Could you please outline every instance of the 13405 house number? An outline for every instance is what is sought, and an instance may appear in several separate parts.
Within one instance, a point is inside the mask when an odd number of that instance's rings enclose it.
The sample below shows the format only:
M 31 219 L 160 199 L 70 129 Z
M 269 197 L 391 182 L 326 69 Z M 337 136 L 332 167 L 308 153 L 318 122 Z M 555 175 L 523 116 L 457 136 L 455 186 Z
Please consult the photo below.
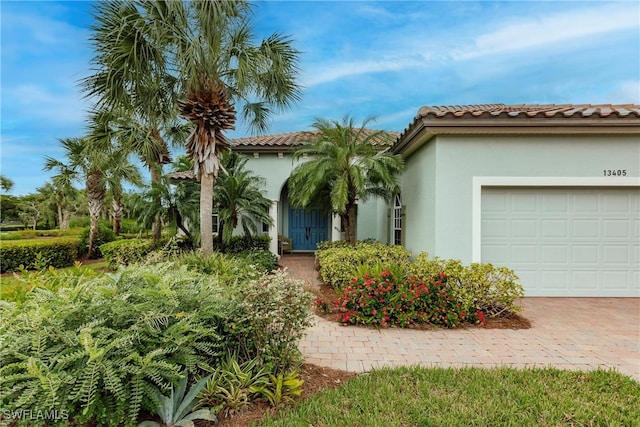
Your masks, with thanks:
M 604 176 L 625 176 L 627 175 L 627 171 L 618 169 L 619 170 L 604 169 L 603 172 Z

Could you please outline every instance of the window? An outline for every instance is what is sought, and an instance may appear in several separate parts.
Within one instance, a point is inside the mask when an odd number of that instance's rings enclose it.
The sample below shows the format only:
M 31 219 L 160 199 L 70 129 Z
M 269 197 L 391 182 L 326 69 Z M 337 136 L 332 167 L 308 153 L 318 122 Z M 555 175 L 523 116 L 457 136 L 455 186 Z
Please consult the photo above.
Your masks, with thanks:
M 394 202 L 393 215 L 393 245 L 402 245 L 402 203 L 400 194 L 396 194 Z
M 218 234 L 219 230 L 219 215 L 216 213 L 215 212 L 212 216 L 212 230 L 213 234 Z

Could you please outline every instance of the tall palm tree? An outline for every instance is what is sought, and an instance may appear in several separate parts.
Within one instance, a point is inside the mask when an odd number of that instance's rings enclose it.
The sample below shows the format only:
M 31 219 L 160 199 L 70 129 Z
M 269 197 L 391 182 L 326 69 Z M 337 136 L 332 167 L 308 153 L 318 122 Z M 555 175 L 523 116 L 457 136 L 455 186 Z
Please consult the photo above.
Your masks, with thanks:
M 360 127 L 356 126 L 353 119 L 346 115 L 341 122 L 318 118 L 312 125 L 315 131 L 311 136 L 313 141 L 298 148 L 293 155 L 294 162 L 308 156 L 309 160 L 295 167 L 289 179 L 289 196 L 292 206 L 299 208 L 309 207 L 313 202 L 323 198 L 331 207 L 331 211 L 340 216 L 346 240 L 352 244 L 356 243 L 357 211 L 357 201 L 365 201 L 371 196 L 389 198 L 398 188 L 397 177 L 404 167 L 404 163 L 401 157 L 390 153 L 386 148 L 394 139 L 385 131 L 370 131 L 366 126 L 372 122 L 372 118 L 365 119 Z
M 171 2 L 155 2 L 105 1 L 95 3 L 96 24 L 92 28 L 91 41 L 96 52 L 93 58 L 94 73 L 81 81 L 87 97 L 96 99 L 97 108 L 107 115 L 111 131 L 119 134 L 120 143 L 128 145 L 128 149 L 136 153 L 150 172 L 152 183 L 159 184 L 162 174 L 162 166 L 171 162 L 169 144 L 183 144 L 189 131 L 179 122 L 176 102 L 179 91 L 179 79 L 167 67 L 165 55 L 168 41 L 172 38 L 170 34 L 166 34 L 163 19 L 165 9 L 172 9 Z M 158 243 L 161 233 L 161 219 L 158 215 L 151 226 L 153 240 Z M 154 196 L 155 210 L 160 211 L 161 200 Z
M 200 216 L 201 243 L 203 252 L 209 253 L 213 250 L 212 229 L 212 211 L 213 185 L 218 175 L 220 164 L 219 154 L 228 145 L 223 135 L 224 131 L 234 128 L 236 120 L 236 106 L 253 131 L 264 131 L 268 124 L 268 118 L 273 111 L 288 108 L 292 102 L 299 99 L 300 88 L 295 81 L 298 71 L 298 54 L 288 37 L 276 33 L 257 43 L 250 24 L 251 5 L 243 0 L 225 1 L 196 0 L 188 2 L 170 2 L 149 0 L 100 2 L 96 13 L 100 25 L 114 30 L 101 32 L 95 39 L 98 58 L 99 78 L 88 83 L 88 87 L 97 86 L 112 99 L 127 98 L 123 93 L 136 93 L 132 105 L 146 106 L 150 95 L 161 90 L 173 94 L 180 93 L 182 98 L 178 105 L 180 114 L 195 126 L 187 141 L 187 154 L 194 160 L 194 172 L 201 183 Z M 144 122 L 158 112 L 150 111 Z M 114 44 L 111 40 L 123 40 Z
M 272 225 L 273 221 L 269 214 L 269 208 L 272 202 L 264 196 L 263 191 L 266 181 L 245 168 L 248 158 L 240 154 L 227 150 L 222 155 L 221 162 L 224 172 L 220 174 L 214 188 L 214 208 L 219 217 L 218 239 L 220 243 L 227 243 L 231 238 L 234 229 L 240 225 L 245 235 L 255 234 L 257 230 L 257 225 L 264 223 Z

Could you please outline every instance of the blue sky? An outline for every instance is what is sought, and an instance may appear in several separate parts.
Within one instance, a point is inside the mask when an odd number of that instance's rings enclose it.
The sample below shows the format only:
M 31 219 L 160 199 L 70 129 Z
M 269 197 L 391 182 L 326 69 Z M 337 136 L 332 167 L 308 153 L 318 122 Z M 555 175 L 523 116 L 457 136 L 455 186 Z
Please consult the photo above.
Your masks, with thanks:
M 256 2 L 254 20 L 256 31 L 263 36 L 276 32 L 292 35 L 297 49 L 302 51 L 300 83 L 304 86 L 303 100 L 290 110 L 273 117 L 270 134 L 308 129 L 315 117 L 339 119 L 348 112 L 359 121 L 370 115 L 378 117 L 374 127 L 402 132 L 423 105 L 583 103 L 640 103 L 640 3 L 636 1 L 450 1 L 296 1 Z M 57 139 L 84 135 L 85 113 L 90 106 L 82 97 L 77 81 L 89 74 L 91 3 L 76 1 L 1 1 L 0 5 L 1 25 L 1 111 L 0 172 L 15 182 L 11 195 L 29 194 L 47 181 L 49 174 L 42 171 L 44 156 L 62 156 Z M 230 137 L 247 136 L 242 125 Z

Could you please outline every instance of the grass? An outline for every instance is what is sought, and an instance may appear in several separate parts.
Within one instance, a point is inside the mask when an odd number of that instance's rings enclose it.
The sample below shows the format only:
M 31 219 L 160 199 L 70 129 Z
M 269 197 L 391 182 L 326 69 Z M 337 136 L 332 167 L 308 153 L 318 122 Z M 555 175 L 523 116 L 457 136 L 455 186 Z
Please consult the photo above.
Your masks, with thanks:
M 439 368 L 403 367 L 402 368 L 374 370 L 347 382 L 339 388 L 323 392 L 299 403 L 294 407 L 262 421 L 259 426 L 311 426 L 318 427 L 341 426 L 536 426 L 640 426 L 640 384 L 625 376 L 612 371 L 573 372 L 554 369 L 536 369 L 518 370 L 511 368 L 482 369 L 478 368 L 447 369 Z

